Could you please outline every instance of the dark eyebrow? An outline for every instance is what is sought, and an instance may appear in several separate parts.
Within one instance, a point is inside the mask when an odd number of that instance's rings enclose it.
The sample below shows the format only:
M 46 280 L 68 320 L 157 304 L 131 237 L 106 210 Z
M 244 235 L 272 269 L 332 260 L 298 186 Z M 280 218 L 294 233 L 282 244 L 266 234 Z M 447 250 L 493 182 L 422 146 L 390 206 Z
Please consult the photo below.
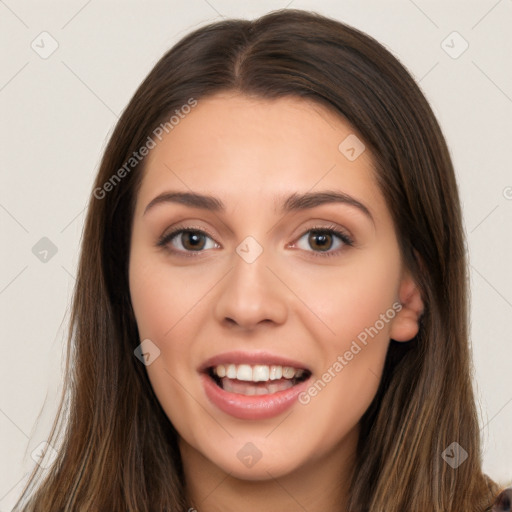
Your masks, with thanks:
M 358 200 L 347 194 L 335 191 L 324 191 L 320 192 L 310 192 L 302 194 L 295 193 L 286 198 L 281 207 L 280 213 L 286 213 L 309 209 L 325 204 L 334 203 L 340 203 L 355 207 L 365 214 L 374 224 L 374 220 L 368 208 Z M 222 212 L 226 210 L 224 203 L 219 199 L 210 195 L 206 195 L 190 192 L 180 192 L 168 191 L 157 196 L 145 207 L 144 214 L 151 208 L 162 203 L 178 203 L 189 207 L 209 210 L 215 212 Z
M 144 214 L 151 208 L 159 204 L 170 202 L 182 204 L 189 207 L 210 210 L 216 212 L 225 211 L 225 206 L 221 200 L 212 196 L 189 192 L 177 192 L 169 191 L 161 194 L 156 197 L 145 207 Z
M 374 220 L 372 215 L 368 208 L 362 203 L 346 193 L 335 191 L 323 191 L 319 192 L 310 192 L 302 194 L 294 193 L 285 200 L 281 209 L 284 214 L 293 211 L 304 210 L 325 204 L 336 203 L 340 203 L 355 207 L 363 213 L 374 223 Z

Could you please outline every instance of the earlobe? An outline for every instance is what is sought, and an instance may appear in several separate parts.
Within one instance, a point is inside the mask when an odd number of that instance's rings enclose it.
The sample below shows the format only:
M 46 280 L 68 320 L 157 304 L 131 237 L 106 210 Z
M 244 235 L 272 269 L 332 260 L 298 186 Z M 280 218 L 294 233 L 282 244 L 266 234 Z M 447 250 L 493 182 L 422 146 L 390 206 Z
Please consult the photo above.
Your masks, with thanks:
M 412 340 L 418 334 L 420 318 L 424 310 L 424 304 L 418 287 L 410 274 L 406 273 L 402 280 L 399 291 L 399 298 L 402 308 L 393 320 L 390 332 L 390 336 L 394 341 L 404 342 Z

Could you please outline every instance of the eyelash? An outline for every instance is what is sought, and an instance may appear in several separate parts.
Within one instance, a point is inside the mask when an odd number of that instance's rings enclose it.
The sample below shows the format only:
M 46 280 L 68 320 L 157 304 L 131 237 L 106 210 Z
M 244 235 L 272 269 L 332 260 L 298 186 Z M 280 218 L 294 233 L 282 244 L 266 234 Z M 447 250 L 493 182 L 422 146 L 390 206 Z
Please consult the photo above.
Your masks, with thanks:
M 207 236 L 213 240 L 213 236 L 204 230 L 191 227 L 178 227 L 171 232 L 160 237 L 156 244 L 159 247 L 165 248 L 165 249 L 174 254 L 187 257 L 196 257 L 205 251 L 183 251 L 169 248 L 168 245 L 176 235 L 187 232 L 198 233 Z M 333 225 L 328 226 L 316 226 L 312 227 L 303 233 L 298 239 L 299 240 L 305 236 L 308 232 L 327 233 L 332 234 L 339 238 L 343 243 L 342 248 L 332 251 L 306 251 L 308 252 L 312 252 L 313 256 L 326 257 L 338 255 L 343 249 L 343 246 L 354 246 L 354 241 L 347 234 L 339 230 Z

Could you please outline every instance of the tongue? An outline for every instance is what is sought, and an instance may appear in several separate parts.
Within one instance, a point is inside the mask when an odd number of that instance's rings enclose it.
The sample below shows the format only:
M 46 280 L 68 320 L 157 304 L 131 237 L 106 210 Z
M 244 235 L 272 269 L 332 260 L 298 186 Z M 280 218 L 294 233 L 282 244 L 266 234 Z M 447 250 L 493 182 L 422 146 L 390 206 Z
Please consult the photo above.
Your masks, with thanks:
M 293 384 L 292 380 L 284 378 L 277 380 L 262 382 L 252 382 L 242 381 L 235 379 L 231 379 L 227 377 L 223 377 L 221 380 L 221 386 L 225 391 L 235 393 L 246 395 L 257 395 L 272 394 L 287 389 L 291 388 Z

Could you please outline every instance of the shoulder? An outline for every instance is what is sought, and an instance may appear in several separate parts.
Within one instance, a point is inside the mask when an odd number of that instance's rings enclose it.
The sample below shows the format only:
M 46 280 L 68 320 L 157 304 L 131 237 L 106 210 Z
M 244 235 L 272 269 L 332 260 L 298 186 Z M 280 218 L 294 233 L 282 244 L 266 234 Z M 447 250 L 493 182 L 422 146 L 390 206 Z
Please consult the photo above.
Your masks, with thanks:
M 512 511 L 512 486 L 503 490 L 499 495 L 496 500 L 492 509 L 492 512 L 508 512 Z

